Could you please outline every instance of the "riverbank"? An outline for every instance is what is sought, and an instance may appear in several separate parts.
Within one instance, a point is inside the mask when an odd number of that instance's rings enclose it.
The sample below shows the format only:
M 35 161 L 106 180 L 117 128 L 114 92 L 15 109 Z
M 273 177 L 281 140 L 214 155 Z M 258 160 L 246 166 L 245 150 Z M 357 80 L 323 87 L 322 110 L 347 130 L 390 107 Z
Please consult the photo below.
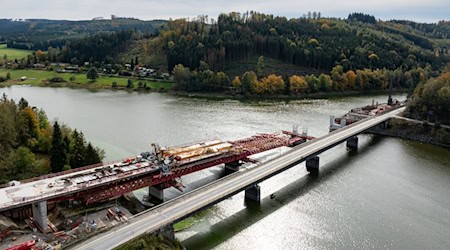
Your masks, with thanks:
M 446 148 L 450 148 L 450 129 L 446 127 L 435 126 L 427 123 L 420 123 L 397 118 L 393 118 L 389 121 L 387 129 L 381 129 L 373 131 L 376 135 L 377 134 L 385 136 L 394 137 L 417 141 L 434 145 Z
M 157 236 L 156 235 L 146 234 L 124 244 L 118 247 L 114 248 L 114 250 L 130 250 L 153 249 L 185 249 L 178 240 L 174 239 L 169 239 L 162 236 L 161 234 Z
M 230 99 L 244 101 L 275 100 L 287 100 L 285 101 L 304 99 L 329 99 L 346 97 L 361 96 L 368 96 L 385 94 L 388 95 L 390 90 L 379 90 L 361 91 L 331 92 L 325 92 L 313 93 L 301 95 L 248 95 L 225 93 L 203 93 L 193 92 L 175 91 L 173 90 L 168 92 L 171 94 L 182 97 L 215 100 L 225 100 Z M 390 92 L 393 94 L 401 94 L 406 93 L 410 90 L 401 88 L 402 89 L 394 89 Z
M 139 79 L 115 76 L 110 76 L 100 75 L 94 82 L 86 78 L 86 75 L 81 73 L 60 73 L 52 71 L 27 69 L 21 70 L 0 68 L 0 76 L 5 76 L 10 72 L 10 79 L 0 83 L 0 87 L 6 87 L 16 85 L 26 85 L 42 87 L 50 87 L 79 89 L 98 90 L 106 89 L 115 90 L 121 90 L 131 92 L 166 92 L 179 97 L 195 98 L 213 100 L 225 100 L 229 99 L 243 101 L 276 100 L 286 100 L 284 101 L 303 99 L 327 99 L 356 96 L 368 96 L 372 95 L 389 94 L 388 90 L 350 91 L 340 92 L 342 91 L 312 93 L 299 95 L 247 95 L 225 92 L 221 93 L 217 92 L 210 93 L 192 92 L 178 91 L 173 89 L 173 82 L 169 81 L 161 81 L 145 79 Z M 393 89 L 392 94 L 406 93 L 410 91 L 407 89 Z M 128 86 L 128 79 L 132 80 L 132 86 Z
M 99 89 L 109 89 L 134 91 L 165 92 L 173 88 L 173 82 L 162 80 L 161 81 L 157 80 L 141 79 L 116 76 L 100 75 L 94 82 L 86 78 L 86 74 L 80 73 L 60 73 L 53 71 L 25 69 L 21 70 L 0 68 L 0 76 L 6 77 L 9 72 L 10 78 L 3 82 L 0 82 L 0 87 L 5 87 L 15 85 L 27 85 L 43 87 L 62 87 L 88 89 L 94 90 Z M 129 80 L 131 80 L 131 85 L 129 85 Z

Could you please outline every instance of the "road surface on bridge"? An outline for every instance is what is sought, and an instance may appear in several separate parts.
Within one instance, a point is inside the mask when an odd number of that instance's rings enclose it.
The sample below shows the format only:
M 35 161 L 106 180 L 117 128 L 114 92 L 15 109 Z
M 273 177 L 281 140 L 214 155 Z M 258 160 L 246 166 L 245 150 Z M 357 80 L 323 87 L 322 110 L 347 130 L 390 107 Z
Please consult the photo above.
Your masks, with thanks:
M 107 232 L 94 237 L 72 248 L 79 250 L 98 250 L 111 249 L 133 239 L 138 236 L 148 232 L 153 232 L 206 207 L 247 188 L 268 178 L 284 170 L 341 142 L 385 121 L 402 112 L 406 108 L 402 107 L 379 116 L 365 119 L 311 141 L 302 144 L 285 154 L 254 168 L 232 174 L 160 205 L 152 209 L 145 211 L 130 219 L 128 223 L 117 227 Z

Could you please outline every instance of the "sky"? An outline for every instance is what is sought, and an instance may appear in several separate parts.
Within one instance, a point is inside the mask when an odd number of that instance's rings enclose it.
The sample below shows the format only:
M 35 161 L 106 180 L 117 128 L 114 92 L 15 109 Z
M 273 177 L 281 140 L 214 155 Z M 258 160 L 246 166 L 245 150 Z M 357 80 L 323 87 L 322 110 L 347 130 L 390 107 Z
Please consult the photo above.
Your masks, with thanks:
M 346 18 L 350 12 L 361 12 L 373 15 L 378 19 L 386 20 L 395 19 L 404 19 L 422 22 L 436 22 L 442 20 L 450 20 L 450 0 L 341 0 L 337 1 L 325 0 L 171 0 L 167 1 L 162 0 L 56 0 L 1 0 L 2 9 L 0 18 L 25 19 L 34 18 L 80 20 L 87 20 L 97 17 L 109 18 L 112 14 L 122 17 L 133 17 L 145 20 L 194 17 L 204 14 L 216 19 L 219 14 L 233 11 L 242 12 L 249 10 L 291 18 L 300 17 L 309 11 L 321 12 L 322 16 Z

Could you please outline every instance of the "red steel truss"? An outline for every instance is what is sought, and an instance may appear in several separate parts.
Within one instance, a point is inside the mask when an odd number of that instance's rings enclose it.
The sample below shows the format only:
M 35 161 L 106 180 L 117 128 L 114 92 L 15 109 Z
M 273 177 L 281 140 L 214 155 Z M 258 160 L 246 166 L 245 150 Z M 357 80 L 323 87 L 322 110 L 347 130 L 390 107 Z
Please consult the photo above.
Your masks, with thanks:
M 173 167 L 168 173 L 149 173 L 149 175 L 143 175 L 136 177 L 130 176 L 130 178 L 100 187 L 82 191 L 71 196 L 61 197 L 56 200 L 74 199 L 81 200 L 86 204 L 92 204 L 98 202 L 105 201 L 110 199 L 141 188 L 162 184 L 163 188 L 174 186 L 174 180 L 179 177 L 217 165 L 240 161 L 246 161 L 248 156 L 283 146 L 293 146 L 312 138 L 313 137 L 302 136 L 290 133 L 283 132 L 291 137 L 286 136 L 282 137 L 276 134 L 259 134 L 249 138 L 228 142 L 233 145 L 233 150 L 227 153 L 216 156 L 191 163 Z

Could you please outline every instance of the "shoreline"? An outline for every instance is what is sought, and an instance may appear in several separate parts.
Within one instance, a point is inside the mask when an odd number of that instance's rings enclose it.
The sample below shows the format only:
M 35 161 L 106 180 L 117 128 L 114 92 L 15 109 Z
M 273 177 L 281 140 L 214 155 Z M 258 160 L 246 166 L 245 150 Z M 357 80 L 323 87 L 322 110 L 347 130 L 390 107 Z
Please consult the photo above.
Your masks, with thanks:
M 220 101 L 221 100 L 256 101 L 268 100 L 269 101 L 288 101 L 310 99 L 330 99 L 346 97 L 363 96 L 389 94 L 389 90 L 347 91 L 322 92 L 300 95 L 247 95 L 215 92 L 211 93 L 179 91 L 165 88 L 153 88 L 149 87 L 145 88 L 134 88 L 130 89 L 122 86 L 115 88 L 107 85 L 95 83 L 74 83 L 70 82 L 58 83 L 48 83 L 28 84 L 5 82 L 0 84 L 0 88 L 5 88 L 13 86 L 26 86 L 41 87 L 58 88 L 85 89 L 91 91 L 103 90 L 122 91 L 144 93 L 164 93 L 175 96 L 180 97 L 201 99 L 214 100 Z M 391 90 L 391 94 L 400 94 L 409 92 L 410 89 L 400 88 Z
M 379 129 L 371 130 L 370 133 L 378 135 L 410 140 L 428 144 L 445 148 L 450 149 L 450 129 L 442 127 L 437 128 L 433 126 L 422 123 L 412 122 L 397 118 L 393 118 L 389 121 L 387 129 Z

